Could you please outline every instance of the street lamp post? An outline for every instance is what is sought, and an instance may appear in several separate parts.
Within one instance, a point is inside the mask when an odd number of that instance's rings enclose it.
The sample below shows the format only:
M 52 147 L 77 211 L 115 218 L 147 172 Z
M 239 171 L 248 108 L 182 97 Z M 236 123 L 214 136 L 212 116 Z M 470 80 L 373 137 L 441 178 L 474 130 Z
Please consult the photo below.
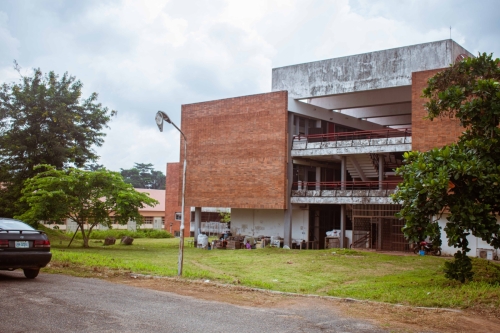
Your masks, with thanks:
M 179 250 L 178 269 L 178 276 L 182 276 L 183 263 L 184 241 L 184 231 L 185 223 L 184 225 L 185 217 L 185 191 L 186 173 L 186 169 L 187 161 L 186 163 L 187 151 L 187 141 L 186 137 L 182 131 L 171 121 L 169 117 L 166 113 L 162 111 L 158 111 L 155 118 L 158 127 L 161 132 L 163 132 L 163 120 L 173 125 L 180 133 L 184 139 L 184 155 L 183 172 L 182 195 L 182 201 L 181 208 L 182 210 L 181 215 L 180 238 Z

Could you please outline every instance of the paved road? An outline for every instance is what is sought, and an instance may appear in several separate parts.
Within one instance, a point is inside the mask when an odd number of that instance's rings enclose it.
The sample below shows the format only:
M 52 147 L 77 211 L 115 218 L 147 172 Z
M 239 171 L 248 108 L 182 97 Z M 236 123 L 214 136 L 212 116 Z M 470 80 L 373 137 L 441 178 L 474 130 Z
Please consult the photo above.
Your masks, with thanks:
M 94 279 L 77 278 L 61 275 L 41 274 L 34 280 L 25 279 L 21 271 L 8 272 L 0 271 L 0 333 L 34 332 L 132 332 L 136 333 L 149 332 L 235 332 L 239 333 L 272 332 L 386 332 L 362 321 L 342 318 L 331 311 L 308 308 L 280 309 L 269 309 L 235 306 L 230 304 L 206 301 L 169 293 L 132 287 Z

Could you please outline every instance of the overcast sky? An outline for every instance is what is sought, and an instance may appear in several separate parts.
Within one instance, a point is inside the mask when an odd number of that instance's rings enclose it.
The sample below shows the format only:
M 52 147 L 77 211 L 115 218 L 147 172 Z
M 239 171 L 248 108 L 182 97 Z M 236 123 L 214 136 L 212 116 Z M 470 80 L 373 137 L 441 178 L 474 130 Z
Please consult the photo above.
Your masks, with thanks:
M 346 0 L 319 1 L 307 0 L 233 0 L 172 0 L 168 1 L 96 0 L 0 0 L 0 82 L 18 81 L 19 75 L 13 68 L 13 59 L 17 60 L 24 74 L 31 74 L 33 68 L 60 73 L 68 72 L 84 83 L 84 98 L 97 91 L 101 104 L 119 112 L 110 123 L 104 145 L 96 150 L 101 157 L 99 163 L 114 171 L 131 168 L 134 163 L 152 163 L 156 169 L 165 172 L 166 163 L 179 161 L 179 135 L 172 126 L 165 124 L 163 133 L 159 132 L 154 121 L 155 112 L 162 109 L 180 126 L 180 105 L 185 104 L 271 91 L 271 68 L 446 39 L 450 38 L 450 25 L 452 38 L 472 53 L 489 52 L 500 58 L 500 13 L 497 1 L 423 0 L 408 1 Z

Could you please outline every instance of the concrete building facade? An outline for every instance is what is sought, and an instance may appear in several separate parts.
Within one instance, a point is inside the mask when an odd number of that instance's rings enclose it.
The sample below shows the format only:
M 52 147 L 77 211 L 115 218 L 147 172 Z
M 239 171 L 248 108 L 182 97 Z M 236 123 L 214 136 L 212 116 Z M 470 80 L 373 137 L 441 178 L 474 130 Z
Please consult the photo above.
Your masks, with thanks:
M 188 139 L 187 158 L 186 205 L 194 207 L 231 207 L 231 231 L 235 234 L 284 238 L 284 244 L 290 246 L 304 242 L 310 247 L 319 248 L 329 247 L 331 239 L 326 237 L 326 231 L 333 231 L 339 246 L 404 251 L 409 247 L 401 232 L 402 223 L 393 216 L 400 209 L 389 198 L 400 180 L 393 170 L 400 165 L 404 151 L 416 150 L 423 151 L 456 141 L 462 130 L 457 121 L 452 119 L 424 120 L 424 100 L 421 96 L 427 79 L 459 59 L 473 55 L 452 40 L 434 42 L 272 69 L 272 92 L 186 105 L 182 105 L 182 129 Z M 167 189 L 172 182 L 177 182 L 177 205 L 180 201 L 181 176 L 169 180 L 167 170 Z

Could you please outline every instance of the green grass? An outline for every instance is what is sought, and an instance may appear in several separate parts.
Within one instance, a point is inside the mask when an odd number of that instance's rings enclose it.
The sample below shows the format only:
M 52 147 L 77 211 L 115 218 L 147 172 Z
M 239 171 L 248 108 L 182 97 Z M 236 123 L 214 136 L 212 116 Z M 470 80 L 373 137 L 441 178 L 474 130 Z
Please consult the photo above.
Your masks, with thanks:
M 325 250 L 305 251 L 270 248 L 253 250 L 214 250 L 208 251 L 185 246 L 183 277 L 191 279 L 204 279 L 253 287 L 287 292 L 345 297 L 419 306 L 465 308 L 473 306 L 500 307 L 500 266 L 477 258 L 473 260 L 477 281 L 463 284 L 448 280 L 444 276 L 443 269 L 446 258 L 427 256 L 400 256 L 348 250 Z M 135 239 L 132 246 L 119 245 L 103 246 L 95 241 L 90 241 L 91 249 L 82 249 L 80 240 L 75 240 L 71 248 L 66 248 L 68 241 L 56 241 L 52 249 L 53 260 L 48 270 L 53 272 L 88 276 L 116 274 L 130 272 L 163 276 L 177 276 L 178 239 Z

